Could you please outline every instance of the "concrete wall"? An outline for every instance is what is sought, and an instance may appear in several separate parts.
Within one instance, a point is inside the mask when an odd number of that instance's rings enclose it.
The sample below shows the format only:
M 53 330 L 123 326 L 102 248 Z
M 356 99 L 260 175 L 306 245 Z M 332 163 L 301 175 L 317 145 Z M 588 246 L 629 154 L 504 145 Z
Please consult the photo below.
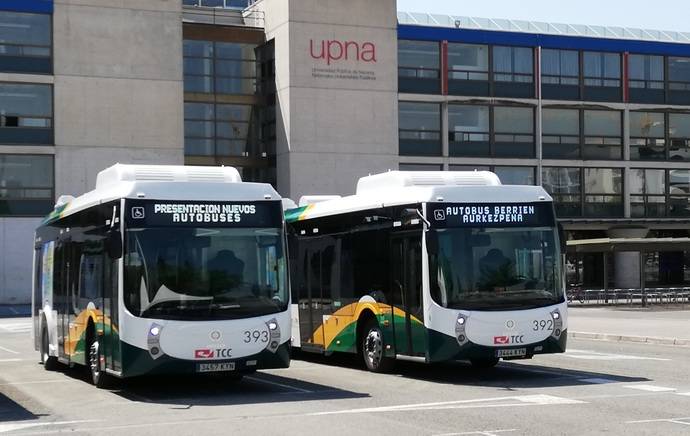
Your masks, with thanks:
M 290 0 L 264 0 L 255 6 L 265 12 L 267 40 L 275 39 L 277 102 L 277 148 L 278 188 L 281 194 L 295 198 L 305 194 L 353 194 L 357 179 L 371 173 L 397 168 L 398 157 L 396 0 L 378 0 L 374 2 L 359 0 Z
M 31 302 L 31 285 L 33 254 L 33 234 L 34 230 L 41 220 L 40 218 L 0 218 L 0 252 L 2 256 L 0 260 L 0 304 L 26 304 Z
M 176 0 L 120 0 L 116 2 L 105 0 L 56 0 L 54 15 L 56 193 L 77 195 L 94 188 L 96 175 L 102 169 L 116 163 L 143 163 L 182 164 L 184 160 L 183 129 L 182 37 L 181 2 Z
M 66 194 L 79 195 L 94 188 L 97 172 L 115 163 L 182 164 L 184 160 L 183 121 L 182 22 L 180 0 L 55 0 L 53 21 L 54 77 L 49 80 L 36 80 L 32 76 L 21 80 L 54 83 L 54 112 L 55 146 L 55 171 L 56 195 Z M 30 302 L 33 232 L 40 219 L 16 218 L 0 218 L 0 304 L 25 304 Z M 30 147 L 38 152 L 45 152 L 45 147 Z

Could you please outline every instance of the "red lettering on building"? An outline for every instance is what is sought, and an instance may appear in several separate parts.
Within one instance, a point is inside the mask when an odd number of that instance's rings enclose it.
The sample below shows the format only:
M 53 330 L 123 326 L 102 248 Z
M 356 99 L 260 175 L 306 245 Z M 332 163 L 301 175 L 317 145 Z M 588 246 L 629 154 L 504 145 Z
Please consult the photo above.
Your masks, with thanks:
M 325 60 L 327 65 L 331 65 L 332 62 L 343 60 L 354 60 L 360 62 L 374 63 L 377 62 L 376 51 L 376 47 L 374 43 L 370 42 L 365 42 L 361 43 L 354 41 L 324 40 L 317 42 L 310 38 L 310 44 L 309 48 L 312 59 L 321 59 Z

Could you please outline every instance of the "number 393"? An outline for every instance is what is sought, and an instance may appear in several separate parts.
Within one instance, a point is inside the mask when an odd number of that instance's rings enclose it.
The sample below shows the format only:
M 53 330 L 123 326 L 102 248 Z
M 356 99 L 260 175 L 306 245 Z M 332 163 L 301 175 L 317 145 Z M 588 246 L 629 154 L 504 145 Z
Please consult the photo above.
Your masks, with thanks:
M 244 332 L 244 343 L 254 343 L 261 342 L 265 343 L 269 341 L 269 336 L 268 331 L 264 330 L 263 331 L 259 330 L 248 330 Z

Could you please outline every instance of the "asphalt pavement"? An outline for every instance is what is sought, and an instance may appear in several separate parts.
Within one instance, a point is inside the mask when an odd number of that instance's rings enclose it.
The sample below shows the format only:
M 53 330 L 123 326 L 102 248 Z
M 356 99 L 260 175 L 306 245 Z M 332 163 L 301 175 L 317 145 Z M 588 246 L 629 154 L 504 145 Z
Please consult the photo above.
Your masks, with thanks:
M 374 374 L 364 371 L 354 356 L 330 356 L 298 355 L 289 369 L 258 372 L 238 383 L 216 377 L 187 377 L 145 378 L 120 382 L 111 390 L 98 390 L 86 382 L 83 370 L 63 368 L 55 372 L 44 371 L 29 339 L 30 323 L 29 318 L 0 318 L 0 434 L 27 435 L 68 433 L 78 435 L 183 435 L 194 434 L 301 435 L 308 434 L 345 435 L 548 435 L 561 434 L 690 435 L 690 347 L 621 341 L 581 339 L 571 336 L 565 354 L 538 356 L 531 360 L 502 362 L 492 370 L 478 371 L 461 362 L 433 366 L 402 362 L 390 374 Z M 634 312 L 584 309 L 570 311 L 571 330 L 596 326 L 614 334 L 627 324 L 631 334 L 674 332 L 687 327 L 688 311 Z M 669 330 L 631 330 L 649 318 Z

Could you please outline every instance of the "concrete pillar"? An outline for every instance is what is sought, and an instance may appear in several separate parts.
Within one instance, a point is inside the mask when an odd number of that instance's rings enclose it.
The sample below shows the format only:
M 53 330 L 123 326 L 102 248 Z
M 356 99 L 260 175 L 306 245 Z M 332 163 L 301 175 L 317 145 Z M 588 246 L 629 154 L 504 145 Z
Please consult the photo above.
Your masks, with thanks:
M 641 271 L 640 256 L 640 252 L 617 252 L 613 253 L 614 259 L 614 286 L 617 288 L 640 288 L 640 283 Z M 607 231 L 609 238 L 645 238 L 650 229 L 645 228 L 614 228 Z

